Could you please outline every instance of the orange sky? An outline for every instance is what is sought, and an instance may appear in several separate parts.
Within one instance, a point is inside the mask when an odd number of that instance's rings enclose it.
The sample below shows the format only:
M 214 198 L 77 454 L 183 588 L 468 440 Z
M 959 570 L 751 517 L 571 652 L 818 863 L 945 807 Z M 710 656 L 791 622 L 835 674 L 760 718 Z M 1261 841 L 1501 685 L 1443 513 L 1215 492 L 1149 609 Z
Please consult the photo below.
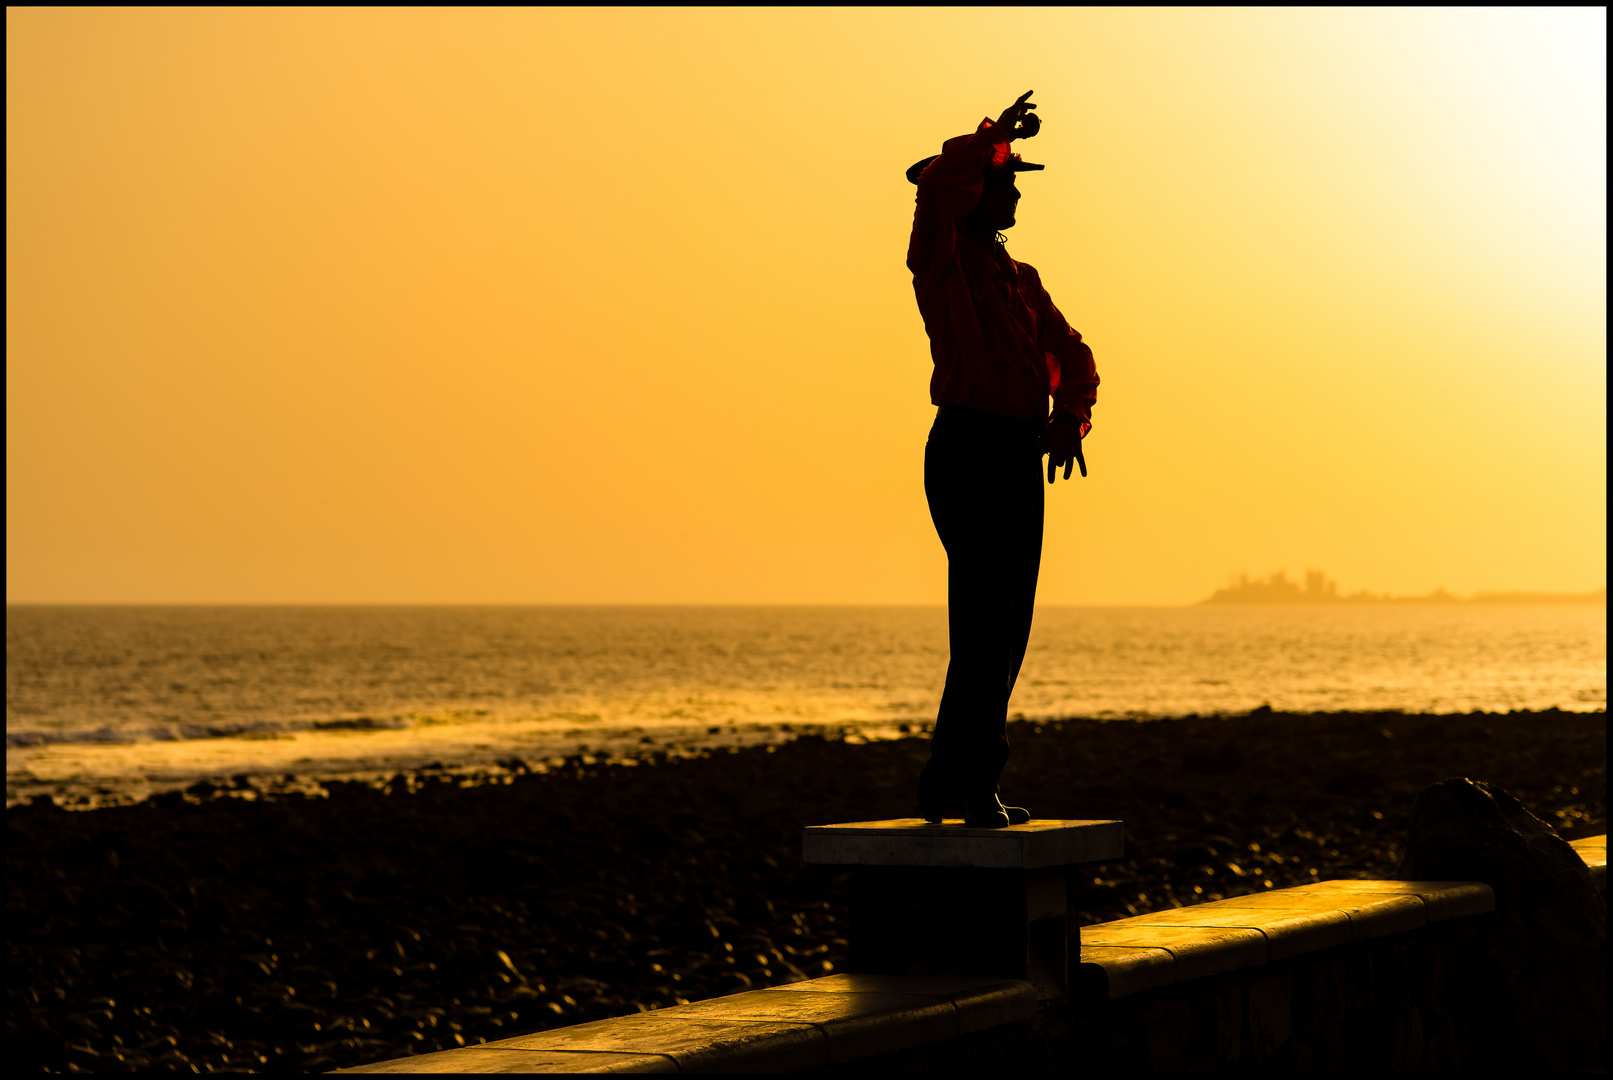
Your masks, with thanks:
M 7 594 L 12 602 L 943 602 L 946 569 L 920 485 L 930 359 L 903 261 L 913 202 L 903 169 L 1033 87 L 1044 122 L 1009 251 L 1038 267 L 1056 302 L 1094 348 L 1103 382 L 1087 454 L 1092 476 L 1050 489 L 1042 603 L 1184 603 L 1206 596 L 1232 572 L 1322 567 L 1347 590 L 1592 589 L 1606 584 L 1605 11 L 1295 10 L 7 10 Z

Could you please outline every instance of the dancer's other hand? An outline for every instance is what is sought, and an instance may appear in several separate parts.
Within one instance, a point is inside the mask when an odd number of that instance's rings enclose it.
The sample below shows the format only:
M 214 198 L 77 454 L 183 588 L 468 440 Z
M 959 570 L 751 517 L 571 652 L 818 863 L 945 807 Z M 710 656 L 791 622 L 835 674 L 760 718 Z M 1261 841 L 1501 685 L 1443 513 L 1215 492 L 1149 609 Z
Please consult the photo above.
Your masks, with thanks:
M 1063 466 L 1065 479 L 1071 479 L 1073 468 L 1078 464 L 1082 477 L 1088 476 L 1082 446 L 1081 422 L 1074 414 L 1060 410 L 1052 419 L 1044 430 L 1041 441 L 1043 452 L 1048 455 L 1047 476 L 1049 484 L 1055 483 L 1055 474 L 1058 467 Z

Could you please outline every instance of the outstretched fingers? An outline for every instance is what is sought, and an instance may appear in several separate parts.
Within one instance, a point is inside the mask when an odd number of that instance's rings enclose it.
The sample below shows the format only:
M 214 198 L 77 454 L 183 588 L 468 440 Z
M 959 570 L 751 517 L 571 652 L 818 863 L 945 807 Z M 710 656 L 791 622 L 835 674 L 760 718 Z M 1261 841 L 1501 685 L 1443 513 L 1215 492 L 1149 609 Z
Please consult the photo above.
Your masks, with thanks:
M 1036 105 L 1026 101 L 1035 91 L 1028 91 L 1023 94 L 1007 109 L 1003 111 L 998 120 L 998 126 L 1006 128 L 1011 134 L 1020 120 L 1029 110 L 1035 109 Z

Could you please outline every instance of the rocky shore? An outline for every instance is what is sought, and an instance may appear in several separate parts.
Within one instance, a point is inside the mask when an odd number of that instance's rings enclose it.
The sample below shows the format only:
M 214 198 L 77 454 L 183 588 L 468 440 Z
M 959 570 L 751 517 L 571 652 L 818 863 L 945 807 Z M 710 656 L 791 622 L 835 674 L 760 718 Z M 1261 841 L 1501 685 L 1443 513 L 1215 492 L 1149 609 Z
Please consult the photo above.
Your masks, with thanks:
M 870 743 L 814 738 L 685 760 L 651 756 L 631 765 L 598 765 L 580 757 L 541 775 L 516 762 L 474 778 L 429 769 L 376 784 L 336 783 L 315 797 L 246 781 L 92 812 L 67 812 L 43 801 L 7 810 L 8 1057 L 21 1066 L 98 1071 L 146 1067 L 238 1071 L 314 1071 L 482 1041 L 823 974 L 845 964 L 847 877 L 799 863 L 800 825 L 915 814 L 911 791 L 927 742 L 920 738 Z M 1438 716 L 1354 713 L 1016 725 L 1003 795 L 1045 817 L 1125 819 L 1129 857 L 1083 874 L 1074 902 L 1084 923 L 1330 877 L 1393 877 L 1410 808 L 1424 786 L 1457 775 L 1502 786 L 1570 839 L 1606 831 L 1606 715 L 1551 712 Z

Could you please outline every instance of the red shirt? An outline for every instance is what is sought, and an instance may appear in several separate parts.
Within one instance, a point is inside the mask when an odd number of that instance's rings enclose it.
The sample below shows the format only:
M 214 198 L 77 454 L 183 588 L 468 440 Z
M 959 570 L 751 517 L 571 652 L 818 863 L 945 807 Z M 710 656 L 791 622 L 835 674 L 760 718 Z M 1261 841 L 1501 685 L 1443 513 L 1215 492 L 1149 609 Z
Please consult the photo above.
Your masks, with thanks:
M 999 243 L 983 247 L 957 230 L 956 219 L 975 209 L 984 188 L 983 171 L 995 153 L 1006 156 L 1007 144 L 996 141 L 990 120 L 984 120 L 974 134 L 947 141 L 940 156 L 920 174 L 914 222 L 907 260 L 935 363 L 930 388 L 932 404 L 961 405 L 1026 420 L 1045 421 L 1050 394 L 1055 407 L 1078 415 L 1083 436 L 1089 431 L 1099 380 L 1091 352 L 1053 304 L 1033 266 L 1013 260 Z

